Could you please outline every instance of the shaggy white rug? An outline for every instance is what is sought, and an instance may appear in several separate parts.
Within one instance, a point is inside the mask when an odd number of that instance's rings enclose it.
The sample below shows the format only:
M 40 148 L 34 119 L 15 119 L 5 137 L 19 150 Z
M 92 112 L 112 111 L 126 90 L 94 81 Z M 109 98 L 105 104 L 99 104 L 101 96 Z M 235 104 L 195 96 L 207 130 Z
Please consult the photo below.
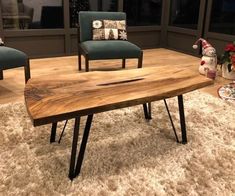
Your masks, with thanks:
M 33 128 L 23 103 L 0 105 L 0 195 L 100 195 L 104 196 L 115 195 L 192 195 L 227 195 L 235 195 L 235 107 L 233 103 L 227 103 L 217 98 L 195 91 L 184 96 L 188 138 L 188 144 L 184 145 L 176 143 L 163 101 L 153 102 L 153 119 L 149 122 L 144 119 L 142 105 L 103 113 L 95 115 L 86 151 L 81 174 L 72 182 L 67 178 L 71 149 L 73 120 L 69 122 L 61 144 L 49 144 L 50 130 L 50 125 Z M 171 98 L 168 103 L 179 134 L 177 98 Z M 58 128 L 62 129 L 63 125 L 61 122 Z M 82 127 L 86 118 L 82 118 Z

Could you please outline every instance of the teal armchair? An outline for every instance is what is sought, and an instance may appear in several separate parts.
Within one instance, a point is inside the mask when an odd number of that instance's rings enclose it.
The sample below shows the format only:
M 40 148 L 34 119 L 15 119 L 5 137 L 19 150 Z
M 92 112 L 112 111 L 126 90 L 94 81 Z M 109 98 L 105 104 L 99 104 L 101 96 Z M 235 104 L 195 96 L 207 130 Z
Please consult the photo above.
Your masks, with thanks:
M 122 12 L 105 12 L 83 11 L 79 11 L 79 22 L 80 26 L 78 36 L 78 60 L 79 70 L 83 69 L 82 68 L 81 61 L 81 55 L 83 55 L 85 59 L 85 71 L 88 72 L 89 70 L 89 60 L 97 60 L 118 59 L 122 59 L 122 68 L 125 68 L 126 59 L 133 58 L 138 58 L 138 68 L 142 68 L 143 52 L 139 47 L 132 43 L 126 40 L 92 40 L 92 21 L 97 20 L 126 20 L 126 14 Z
M 27 55 L 21 51 L 11 48 L 3 46 L 0 46 L 0 80 L 4 79 L 3 78 L 3 70 L 15 68 L 24 66 L 25 76 L 25 82 L 26 84 L 30 77 L 30 69 L 29 60 Z

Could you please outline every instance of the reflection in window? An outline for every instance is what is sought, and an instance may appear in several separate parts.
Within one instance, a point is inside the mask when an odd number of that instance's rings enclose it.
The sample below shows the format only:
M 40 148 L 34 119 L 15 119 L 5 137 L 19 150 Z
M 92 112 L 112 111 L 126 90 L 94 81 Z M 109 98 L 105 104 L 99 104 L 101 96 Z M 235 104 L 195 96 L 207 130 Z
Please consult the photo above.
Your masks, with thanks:
M 2 11 L 3 29 L 30 29 L 53 28 L 63 28 L 64 24 L 63 23 L 63 11 L 62 0 L 33 0 L 35 1 L 29 0 L 1 0 L 2 6 Z
M 87 10 L 94 11 L 117 11 L 118 9 L 118 0 L 70 0 L 70 26 L 73 27 L 77 27 L 78 25 L 78 15 L 79 11 L 89 11 Z
M 123 9 L 125 13 L 126 11 L 127 17 L 127 25 L 132 26 L 141 26 L 156 25 L 160 25 L 161 21 L 162 4 L 162 0 L 124 0 L 123 2 L 124 6 Z
M 214 32 L 222 33 L 227 34 L 235 35 L 235 1 L 233 0 L 213 0 L 212 10 L 211 15 L 211 19 L 210 24 L 209 31 Z
M 181 27 L 184 28 L 197 29 L 198 20 L 199 14 L 200 4 L 200 0 L 171 0 L 170 20 L 169 22 L 171 26 Z

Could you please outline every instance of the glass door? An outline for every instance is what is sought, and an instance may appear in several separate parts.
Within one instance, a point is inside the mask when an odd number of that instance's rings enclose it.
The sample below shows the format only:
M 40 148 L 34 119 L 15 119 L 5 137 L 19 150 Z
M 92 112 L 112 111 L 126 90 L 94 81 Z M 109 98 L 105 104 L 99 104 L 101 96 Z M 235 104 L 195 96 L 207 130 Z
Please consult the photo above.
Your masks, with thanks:
M 169 9 L 167 13 L 166 19 L 167 21 L 165 34 L 166 40 L 166 47 L 182 51 L 193 54 L 198 54 L 199 51 L 192 48 L 192 46 L 196 40 L 202 36 L 203 28 L 204 17 L 204 13 L 206 9 L 206 0 L 168 0 L 168 7 Z
M 75 28 L 79 25 L 78 22 L 78 15 L 79 11 L 118 11 L 118 0 L 70 0 L 70 26 L 71 28 Z
M 123 11 L 126 12 L 127 16 L 127 22 L 128 26 L 150 26 L 159 25 L 161 24 L 162 6 L 162 0 L 124 0 L 123 3 Z
M 64 28 L 63 3 L 63 0 L 52 0 L 42 1 L 20 0 L 14 0 L 16 1 L 8 0 L 1 0 L 1 8 L 3 28 L 5 30 L 15 30 L 38 29 L 53 29 Z
M 235 1 L 233 0 L 213 0 L 212 3 L 211 15 L 210 17 L 209 30 L 207 31 L 211 32 L 220 33 L 230 35 L 235 35 Z
M 213 43 L 217 50 L 217 55 L 219 55 L 223 53 L 225 47 L 228 42 L 233 42 L 235 39 L 235 1 L 233 0 L 208 0 L 208 6 L 205 23 L 205 28 L 204 37 L 208 39 Z
M 195 29 L 195 31 L 198 27 L 198 23 L 200 7 L 200 0 L 196 0 L 192 1 L 188 0 L 172 0 L 171 2 L 170 9 L 170 13 L 169 26 L 180 27 L 180 28 L 191 29 Z

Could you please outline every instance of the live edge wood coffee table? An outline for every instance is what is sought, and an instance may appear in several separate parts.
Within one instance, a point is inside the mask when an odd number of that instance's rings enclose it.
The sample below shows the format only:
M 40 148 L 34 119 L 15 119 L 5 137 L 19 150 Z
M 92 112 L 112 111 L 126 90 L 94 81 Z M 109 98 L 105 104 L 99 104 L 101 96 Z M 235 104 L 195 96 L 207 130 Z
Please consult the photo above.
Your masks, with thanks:
M 178 96 L 178 100 L 182 138 L 182 143 L 187 143 L 186 129 L 185 122 L 183 100 L 183 94 L 209 85 L 214 83 L 212 80 L 200 75 L 196 70 L 192 70 L 192 66 L 171 66 L 170 68 L 165 66 L 159 66 L 148 68 L 105 72 L 101 71 L 97 71 L 84 73 L 76 73 L 68 75 L 63 75 L 51 76 L 35 79 L 30 79 L 26 85 L 24 94 L 27 110 L 34 126 L 38 126 L 46 124 L 52 123 L 50 142 L 55 142 L 57 122 L 75 118 L 69 173 L 69 177 L 71 180 L 80 173 L 82 163 L 87 142 L 91 125 L 93 114 L 121 108 L 143 104 L 145 117 L 147 119 L 151 118 L 150 102 L 160 100 L 164 100 L 171 97 Z M 82 139 L 80 148 L 76 164 L 78 138 L 80 119 L 81 116 L 87 116 L 87 120 Z

